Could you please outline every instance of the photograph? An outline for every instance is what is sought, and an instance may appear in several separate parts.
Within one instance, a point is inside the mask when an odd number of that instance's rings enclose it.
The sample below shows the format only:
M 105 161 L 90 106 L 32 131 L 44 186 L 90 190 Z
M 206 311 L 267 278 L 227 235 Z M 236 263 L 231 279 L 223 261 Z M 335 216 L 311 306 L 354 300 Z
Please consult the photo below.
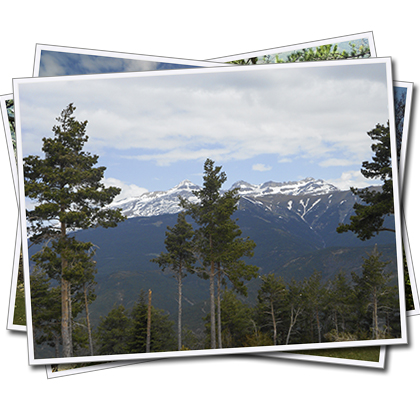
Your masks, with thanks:
M 17 132 L 25 169 L 21 191 L 22 212 L 31 262 L 23 262 L 31 284 L 42 284 L 49 292 L 34 306 L 35 295 L 25 287 L 33 312 L 27 314 L 31 364 L 116 360 L 141 358 L 323 348 L 406 343 L 403 291 L 397 272 L 402 270 L 400 216 L 392 201 L 399 200 L 397 186 L 392 187 L 391 150 L 395 147 L 392 83 L 389 58 L 327 62 L 79 76 L 14 80 Z M 71 153 L 65 147 L 74 147 L 85 161 L 79 174 L 70 168 L 64 184 L 60 184 L 60 164 L 66 173 L 65 161 L 48 162 L 49 156 Z M 381 163 L 389 168 L 379 178 L 369 160 L 378 149 L 371 144 L 379 139 L 388 152 Z M 379 196 L 388 201 L 388 210 L 368 224 L 359 222 Z M 80 143 L 66 146 L 59 139 L 71 130 Z M 372 269 L 377 270 L 377 285 L 365 280 Z M 54 111 L 59 124 L 53 127 L 54 138 L 45 137 L 51 129 Z M 61 294 L 61 304 L 50 308 L 47 302 L 58 302 L 53 293 Z M 269 302 L 276 295 L 283 315 Z M 58 101 L 67 101 L 70 105 L 57 112 Z M 172 249 L 174 238 L 184 238 L 184 242 Z M 185 253 L 179 262 L 174 256 L 185 247 Z M 75 176 L 74 185 L 67 185 L 69 173 Z M 48 165 L 58 166 L 56 175 L 50 172 Z M 76 109 L 81 109 L 81 121 L 74 116 Z M 278 329 L 276 315 L 284 320 Z M 337 295 L 348 301 L 338 304 Z M 51 177 L 48 187 L 41 180 Z M 346 315 L 337 311 L 347 306 Z M 91 325 L 98 327 L 94 338 Z M 232 324 L 232 312 L 239 323 Z M 99 158 L 102 166 L 93 168 Z M 115 337 L 115 322 L 120 336 Z M 49 289 L 50 282 L 60 284 Z

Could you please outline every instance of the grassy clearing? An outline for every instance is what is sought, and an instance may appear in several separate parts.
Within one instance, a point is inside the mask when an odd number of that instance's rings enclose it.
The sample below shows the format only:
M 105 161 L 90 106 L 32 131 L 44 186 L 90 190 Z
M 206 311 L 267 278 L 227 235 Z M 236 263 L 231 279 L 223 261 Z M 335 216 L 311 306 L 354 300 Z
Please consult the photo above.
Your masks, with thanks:
M 305 351 L 301 351 L 291 352 L 289 353 L 304 354 L 325 357 L 331 357 L 347 359 L 368 361 L 377 362 L 379 361 L 380 351 L 380 346 L 373 346 L 371 347 L 345 348 L 333 349 L 324 349 Z

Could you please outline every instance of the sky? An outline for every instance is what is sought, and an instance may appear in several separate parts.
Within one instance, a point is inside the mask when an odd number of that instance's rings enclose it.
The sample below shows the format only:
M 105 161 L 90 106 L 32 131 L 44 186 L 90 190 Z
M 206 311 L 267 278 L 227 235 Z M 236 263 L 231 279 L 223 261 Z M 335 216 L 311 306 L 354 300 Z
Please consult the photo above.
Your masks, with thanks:
M 292 68 L 288 65 L 269 65 L 244 68 L 239 71 L 209 71 L 186 74 L 182 71 L 133 74 L 129 77 L 120 76 L 74 77 L 70 80 L 44 79 L 43 83 L 31 82 L 20 84 L 19 93 L 23 151 L 24 155 L 41 153 L 42 138 L 53 136 L 51 129 L 61 111 L 71 102 L 76 106 L 76 119 L 88 120 L 87 133 L 89 137 L 86 150 L 99 155 L 99 164 L 108 167 L 105 173 L 107 185 L 115 185 L 124 189 L 120 198 L 148 191 L 167 190 L 185 179 L 201 185 L 204 160 L 209 157 L 224 168 L 228 178 L 224 187 L 228 188 L 240 179 L 257 185 L 267 181 L 291 181 L 311 177 L 328 181 L 342 189 L 372 185 L 360 174 L 361 162 L 372 159 L 371 140 L 367 134 L 378 123 L 385 124 L 389 117 L 385 63 L 368 64 L 360 62 L 356 65 L 331 63 L 325 67 L 301 65 Z
M 39 77 L 49 76 L 79 75 L 101 73 L 134 72 L 170 69 L 192 68 L 197 67 L 191 65 L 163 62 L 134 59 L 100 56 L 96 55 L 80 54 L 56 51 L 42 50 L 40 58 L 39 73 Z

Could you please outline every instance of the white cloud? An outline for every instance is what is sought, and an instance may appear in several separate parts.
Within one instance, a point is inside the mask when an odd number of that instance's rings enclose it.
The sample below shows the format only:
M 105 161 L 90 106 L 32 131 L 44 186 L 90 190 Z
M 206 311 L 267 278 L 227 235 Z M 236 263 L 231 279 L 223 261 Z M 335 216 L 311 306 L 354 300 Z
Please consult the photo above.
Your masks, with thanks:
M 180 69 L 167 76 L 168 72 L 141 73 L 134 77 L 102 79 L 79 79 L 74 82 L 56 81 L 52 83 L 27 84 L 19 87 L 25 110 L 24 127 L 28 129 L 28 137 L 25 141 L 26 153 L 34 153 L 30 149 L 32 141 L 50 135 L 55 118 L 68 103 L 73 102 L 77 108 L 76 115 L 80 119 L 89 121 L 87 132 L 90 138 L 87 146 L 90 151 L 101 154 L 103 147 L 123 150 L 138 149 L 133 153 L 141 156 L 140 160 L 150 160 L 160 165 L 208 156 L 209 150 L 225 161 L 247 159 L 264 154 L 276 155 L 279 160 L 296 156 L 323 160 L 327 166 L 326 158 L 333 151 L 337 165 L 341 156 L 358 162 L 371 159 L 370 140 L 366 133 L 377 123 L 388 120 L 387 97 L 383 74 L 379 71 L 377 77 L 371 76 L 376 65 L 351 65 L 349 70 L 340 72 L 333 69 L 300 67 L 280 72 L 281 66 L 258 66 L 240 71 L 186 75 Z M 268 69 L 259 74 L 258 68 Z
M 367 187 L 371 185 L 380 185 L 381 183 L 377 181 L 365 178 L 361 173 L 360 170 L 354 170 L 348 171 L 342 173 L 340 178 L 326 180 L 326 182 L 330 183 L 334 185 L 338 188 L 342 190 L 347 190 L 351 187 L 359 188 L 363 188 Z
M 132 72 L 137 71 L 151 71 L 156 70 L 158 63 L 154 61 L 138 60 L 124 60 L 124 71 Z
M 271 166 L 260 163 L 252 165 L 252 170 L 257 171 L 263 172 L 268 171 L 269 171 L 273 168 Z
M 45 75 L 43 74 L 44 68 L 48 68 L 48 74 L 51 76 L 58 76 L 65 75 L 66 73 L 66 69 L 59 62 L 54 55 L 44 53 L 42 59 L 42 64 L 40 68 L 40 76 L 41 76 Z
M 124 158 L 131 159 L 135 159 L 141 161 L 153 161 L 159 166 L 169 166 L 171 163 L 183 161 L 194 160 L 202 161 L 207 158 L 211 158 L 212 160 L 217 161 L 226 160 L 225 156 L 228 152 L 224 149 L 201 149 L 196 151 L 192 151 L 182 148 L 177 149 L 168 151 L 170 152 L 155 154 L 148 154 L 128 156 L 123 156 Z
M 146 188 L 140 187 L 134 184 L 127 184 L 120 180 L 113 178 L 105 178 L 103 182 L 106 187 L 114 186 L 121 188 L 121 193 L 117 196 L 116 196 L 115 200 L 120 200 L 133 197 L 139 196 L 144 193 L 149 191 Z
M 323 167 L 338 166 L 349 166 L 361 163 L 358 161 L 354 161 L 347 159 L 333 158 L 329 158 L 331 159 L 328 159 L 319 163 L 319 165 Z

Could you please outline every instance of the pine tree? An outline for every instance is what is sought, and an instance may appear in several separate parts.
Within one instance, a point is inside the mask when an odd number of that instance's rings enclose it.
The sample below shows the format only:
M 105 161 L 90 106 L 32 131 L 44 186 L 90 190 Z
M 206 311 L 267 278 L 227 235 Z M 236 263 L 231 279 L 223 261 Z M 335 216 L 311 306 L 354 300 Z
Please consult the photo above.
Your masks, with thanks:
M 171 228 L 168 225 L 165 240 L 166 253 L 162 252 L 159 257 L 151 260 L 159 265 L 163 270 L 169 267 L 177 281 L 178 285 L 178 350 L 182 349 L 182 281 L 188 272 L 192 273 L 195 260 L 192 240 L 194 233 L 192 225 L 187 222 L 185 216 L 185 212 L 178 213 L 176 225 Z
M 61 328 L 64 357 L 72 357 L 71 322 L 71 288 L 69 280 L 64 277 L 64 273 L 68 264 L 64 250 L 67 244 L 67 236 L 69 231 L 97 226 L 107 227 L 115 227 L 119 221 L 125 220 L 120 210 L 112 210 L 106 207 L 121 190 L 115 187 L 106 188 L 101 181 L 106 167 L 95 167 L 98 161 L 98 157 L 82 150 L 88 139 L 86 132 L 87 121 L 79 122 L 73 115 L 75 108 L 73 104 L 69 104 L 57 119 L 59 124 L 53 127 L 54 138 L 42 138 L 45 157 L 35 156 L 29 156 L 24 159 L 25 195 L 37 203 L 34 209 L 27 211 L 28 229 L 31 241 L 35 243 L 44 243 L 48 240 L 54 240 L 56 248 L 60 248 L 61 276 L 61 305 L 62 309 Z
M 362 268 L 362 275 L 360 276 L 353 273 L 353 280 L 356 286 L 358 293 L 357 297 L 363 311 L 361 315 L 371 312 L 371 323 L 372 339 L 379 339 L 384 334 L 379 325 L 380 315 L 384 308 L 384 303 L 387 301 L 390 294 L 395 294 L 393 289 L 390 284 L 390 274 L 385 272 L 386 267 L 390 261 L 381 261 L 382 254 L 377 250 L 376 244 L 372 251 L 364 261 Z
M 127 353 L 142 353 L 146 352 L 147 336 L 148 304 L 146 294 L 142 290 L 139 297 L 130 314 L 131 323 L 131 327 L 128 333 L 127 348 Z M 173 327 L 173 322 L 169 320 L 169 316 L 159 309 L 151 306 L 151 324 L 150 347 L 150 352 L 169 351 L 174 351 L 177 347 L 177 342 Z
M 414 310 L 415 308 L 410 278 L 407 261 L 406 255 L 404 247 L 403 248 L 403 253 L 404 275 L 404 279 L 405 297 L 407 310 Z
M 20 256 L 19 260 L 17 280 L 15 301 L 13 319 L 13 324 L 17 325 L 21 325 L 26 326 L 25 296 L 24 290 L 23 267 L 23 263 L 22 252 L 20 252 Z
M 261 287 L 258 292 L 258 310 L 260 314 L 260 318 L 264 325 L 262 327 L 269 325 L 272 329 L 272 335 L 273 345 L 278 345 L 278 324 L 282 321 L 281 317 L 286 305 L 287 291 L 286 285 L 281 277 L 277 277 L 273 274 L 269 274 L 261 277 L 262 283 Z
M 14 101 L 12 100 L 7 100 L 6 103 L 7 116 L 9 124 L 9 128 L 12 140 L 13 149 L 14 153 L 15 159 L 17 159 L 16 152 L 17 149 L 16 144 L 16 139 L 15 122 Z
M 196 248 L 200 255 L 202 262 L 202 268 L 199 274 L 204 278 L 209 278 L 210 306 L 211 342 L 210 347 L 216 349 L 216 330 L 215 307 L 215 282 L 218 257 L 215 246 L 217 227 L 217 220 L 216 213 L 220 198 L 220 190 L 227 178 L 225 173 L 221 171 L 221 167 L 214 167 L 214 162 L 207 158 L 204 167 L 203 188 L 197 191 L 194 191 L 194 195 L 199 199 L 199 203 L 192 203 L 180 197 L 180 203 L 182 207 L 186 209 L 186 213 L 192 217 L 199 227 L 195 237 Z
M 88 314 L 88 306 L 96 297 L 93 290 L 95 283 L 94 278 L 96 271 L 96 264 L 93 260 L 93 245 L 89 242 L 82 242 L 78 241 L 73 237 L 67 237 L 63 240 L 58 242 L 53 241 L 32 256 L 32 259 L 35 263 L 35 271 L 42 271 L 43 275 L 50 284 L 54 282 L 59 283 L 62 278 L 69 283 L 69 333 L 73 349 L 73 334 L 74 320 L 84 309 L 86 314 L 86 325 L 91 353 L 93 353 L 93 342 L 91 336 L 89 315 Z M 62 268 L 62 258 L 67 261 L 65 269 Z M 33 293 L 37 294 L 35 288 Z M 61 319 L 62 313 L 58 319 Z
M 199 276 L 209 280 L 210 304 L 211 348 L 216 348 L 215 281 L 218 281 L 218 299 L 220 303 L 221 285 L 224 276 L 232 282 L 233 287 L 242 293 L 246 293 L 246 287 L 241 279 L 248 280 L 257 275 L 258 268 L 247 264 L 239 258 L 246 256 L 252 256 L 255 243 L 248 238 L 240 238 L 241 232 L 236 222 L 232 217 L 239 199 L 238 190 L 234 189 L 222 194 L 221 188 L 227 178 L 221 166 L 215 166 L 211 159 L 207 159 L 204 164 L 203 188 L 193 193 L 200 200 L 196 204 L 180 197 L 180 204 L 198 225 L 194 238 L 195 250 L 202 266 L 195 269 Z M 221 334 L 219 328 L 219 348 L 221 345 Z
M 49 278 L 42 269 L 35 267 L 32 273 L 30 286 L 31 290 L 31 300 L 32 320 L 34 343 L 40 345 L 45 344 L 55 349 L 55 357 L 59 357 L 61 341 L 61 313 L 59 301 L 60 295 L 59 287 L 52 287 Z M 38 346 L 34 346 L 35 354 Z
M 132 321 L 129 317 L 123 305 L 119 305 L 118 307 L 114 306 L 105 318 L 102 317 L 97 329 L 96 336 L 98 347 L 98 354 L 103 355 L 124 354 L 128 352 L 129 348 L 128 342 L 129 342 L 131 326 L 132 326 Z
M 340 271 L 329 283 L 326 291 L 327 309 L 330 313 L 332 328 L 337 336 L 341 333 L 345 332 L 347 323 L 350 322 L 351 314 L 355 298 L 353 289 L 346 277 L 344 272 Z
M 386 217 L 394 214 L 394 210 L 391 149 L 389 124 L 389 120 L 386 125 L 377 124 L 375 128 L 367 133 L 375 143 L 371 145 L 372 150 L 375 154 L 372 159 L 372 162 L 363 161 L 361 172 L 368 179 L 380 179 L 383 183 L 380 192 L 369 188 L 359 189 L 351 187 L 351 191 L 356 195 L 360 197 L 365 204 L 355 203 L 353 207 L 356 215 L 350 216 L 350 224 L 340 224 L 336 229 L 338 233 L 352 231 L 363 241 L 372 238 L 380 232 L 385 231 L 395 232 L 395 229 L 389 228 L 384 226 L 384 222 Z M 397 158 L 399 164 L 401 146 L 403 131 L 406 97 L 404 95 L 394 103 L 396 124 Z M 412 300 L 412 290 L 410 282 L 408 270 L 406 266 L 406 256 L 403 248 L 404 270 L 404 277 L 406 285 L 406 304 L 408 308 L 413 307 Z
M 322 341 L 322 337 L 321 333 L 323 325 L 323 312 L 325 307 L 326 289 L 324 284 L 322 284 L 322 276 L 321 272 L 314 271 L 312 275 L 304 281 L 304 287 L 303 291 L 305 303 L 305 308 L 309 315 L 311 319 L 311 325 L 313 320 L 315 320 L 317 335 L 318 342 L 321 343 Z
M 225 290 L 222 295 L 221 304 L 221 316 L 217 323 L 221 322 L 222 345 L 226 348 L 234 348 L 247 346 L 249 341 L 249 337 L 252 333 L 253 327 L 253 309 L 241 301 L 233 290 Z M 207 322 L 206 327 L 207 342 L 211 337 L 211 331 L 209 331 L 209 325 Z M 204 319 L 208 321 L 209 317 L 208 316 Z
M 290 342 L 293 329 L 298 321 L 299 316 L 303 313 L 304 309 L 304 294 L 303 285 L 299 283 L 293 278 L 288 285 L 288 309 L 290 314 L 290 318 L 289 327 L 286 339 L 286 346 Z
M 368 134 L 375 143 L 371 145 L 372 151 L 376 154 L 372 157 L 373 162 L 363 161 L 361 171 L 365 178 L 370 179 L 380 179 L 383 183 L 380 192 L 370 188 L 359 189 L 352 187 L 351 190 L 354 194 L 360 197 L 365 204 L 357 203 L 354 204 L 355 215 L 350 216 L 350 224 L 340 224 L 337 228 L 338 233 L 350 231 L 354 232 L 361 240 L 367 240 L 376 235 L 382 231 L 388 231 L 395 232 L 395 229 L 388 228 L 384 226 L 385 217 L 394 214 L 393 191 L 391 160 L 391 154 L 389 121 L 386 126 L 379 124 L 372 130 Z
M 256 245 L 249 237 L 243 238 L 241 230 L 237 223 L 238 219 L 233 219 L 232 216 L 236 210 L 240 198 L 238 194 L 238 189 L 231 189 L 223 194 L 217 209 L 217 228 L 216 239 L 214 245 L 217 250 L 218 257 L 217 266 L 217 307 L 218 329 L 218 347 L 222 349 L 221 314 L 221 300 L 222 286 L 226 286 L 226 279 L 229 281 L 235 291 L 244 296 L 247 296 L 247 289 L 244 283 L 244 280 L 248 281 L 258 276 L 259 267 L 247 263 L 241 258 L 246 257 L 250 258 L 254 255 L 253 251 Z
M 398 161 L 398 166 L 400 169 L 400 154 L 401 150 L 403 133 L 405 113 L 407 91 L 404 89 L 401 96 L 397 99 L 398 88 L 394 87 L 394 108 L 395 114 L 396 136 L 397 151 Z M 404 174 L 401 173 L 400 172 L 400 180 Z
M 94 290 L 96 283 L 94 279 L 97 271 L 95 262 L 93 258 L 95 254 L 93 244 L 89 242 L 82 242 L 78 241 L 73 238 L 69 238 L 72 244 L 65 250 L 67 251 L 66 258 L 68 262 L 66 270 L 66 276 L 71 284 L 71 289 L 75 302 L 79 302 L 85 313 L 90 355 L 94 355 L 93 342 L 89 310 L 89 306 L 96 298 Z M 71 301 L 74 301 L 72 296 Z

